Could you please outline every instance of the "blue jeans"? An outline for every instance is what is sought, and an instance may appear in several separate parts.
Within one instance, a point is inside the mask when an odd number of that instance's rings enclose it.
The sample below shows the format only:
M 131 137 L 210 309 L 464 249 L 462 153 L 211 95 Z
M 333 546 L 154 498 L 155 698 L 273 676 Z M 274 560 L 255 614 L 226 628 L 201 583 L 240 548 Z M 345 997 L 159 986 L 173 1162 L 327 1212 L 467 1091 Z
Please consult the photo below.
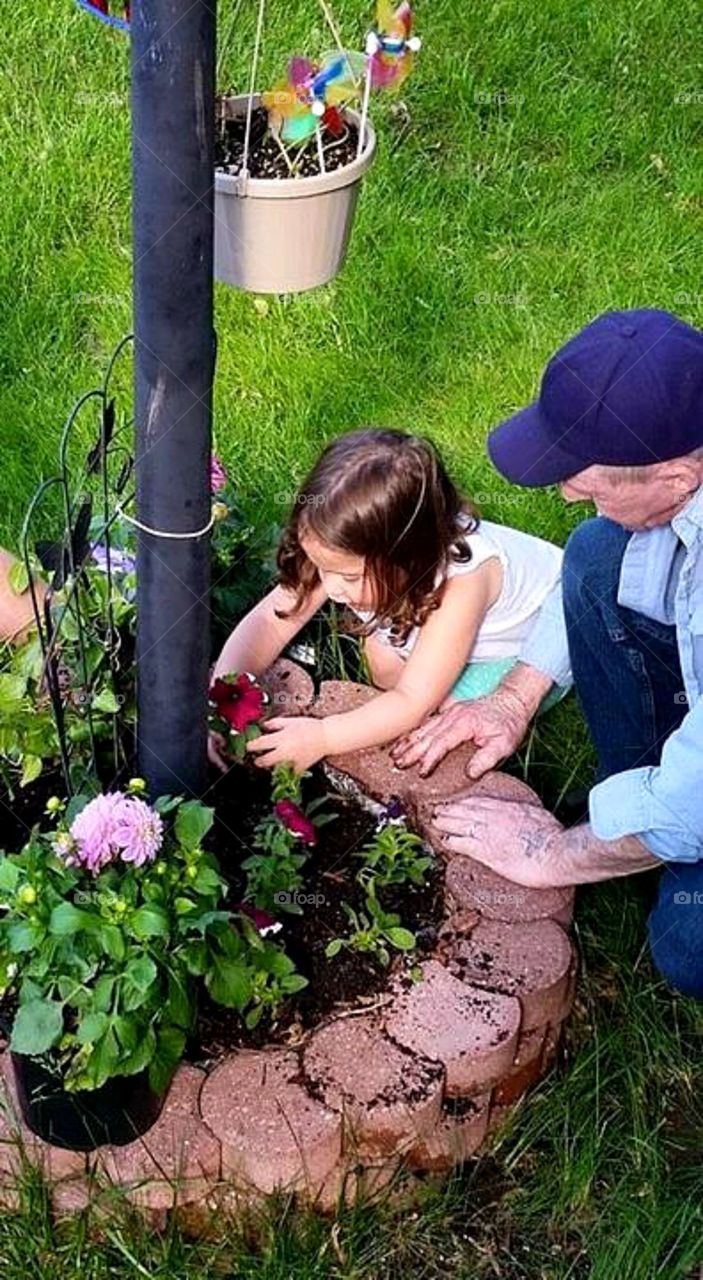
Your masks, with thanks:
M 617 595 L 622 559 L 630 534 L 620 526 L 602 516 L 580 524 L 567 542 L 563 567 L 563 599 L 572 669 L 576 688 L 598 755 L 599 780 L 634 767 L 658 764 L 665 740 L 678 727 L 687 709 L 674 626 L 666 626 L 618 604 Z M 703 907 L 696 905 L 695 893 L 703 894 L 703 863 L 665 863 L 659 882 L 657 898 L 647 924 L 653 963 L 668 982 L 682 992 L 703 999 Z

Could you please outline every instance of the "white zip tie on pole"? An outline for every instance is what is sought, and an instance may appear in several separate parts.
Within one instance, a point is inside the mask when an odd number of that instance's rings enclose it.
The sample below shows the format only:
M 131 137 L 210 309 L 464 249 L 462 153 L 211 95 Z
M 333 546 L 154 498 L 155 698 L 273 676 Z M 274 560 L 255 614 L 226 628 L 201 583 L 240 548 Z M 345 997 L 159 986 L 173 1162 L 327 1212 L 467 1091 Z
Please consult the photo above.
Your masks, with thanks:
M 208 524 L 201 529 L 191 532 L 174 532 L 158 530 L 143 523 L 136 518 L 126 513 L 118 502 L 116 508 L 117 513 L 130 524 L 143 532 L 155 537 L 176 540 L 183 540 L 196 539 L 202 537 L 211 531 L 217 518 L 212 513 Z
M 364 148 L 368 119 L 373 67 L 373 58 L 378 52 L 381 47 L 381 42 L 375 32 L 368 32 L 365 48 L 367 59 L 366 73 L 359 130 L 357 153 L 357 159 L 361 157 Z

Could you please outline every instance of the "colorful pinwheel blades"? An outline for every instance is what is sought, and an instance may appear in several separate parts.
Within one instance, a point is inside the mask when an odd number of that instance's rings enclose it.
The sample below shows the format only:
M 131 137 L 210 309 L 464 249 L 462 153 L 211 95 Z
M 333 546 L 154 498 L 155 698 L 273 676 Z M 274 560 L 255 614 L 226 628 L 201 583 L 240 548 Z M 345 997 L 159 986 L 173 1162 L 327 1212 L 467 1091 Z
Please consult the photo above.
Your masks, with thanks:
M 414 53 L 420 46 L 419 40 L 412 35 L 413 15 L 411 5 L 406 1 L 396 8 L 386 0 L 379 0 L 377 10 L 376 49 L 370 54 L 371 84 L 374 89 L 398 89 L 412 71 Z
M 76 0 L 78 7 L 95 17 L 105 24 L 122 31 L 129 32 L 131 19 L 131 5 L 128 0 L 118 5 L 114 0 Z M 114 11 L 120 8 L 122 17 Z
M 320 67 L 301 57 L 292 58 L 288 67 L 288 79 L 262 95 L 262 103 L 268 112 L 271 126 L 279 132 L 284 141 L 301 144 L 312 137 L 321 121 L 334 133 L 339 133 L 341 121 L 337 108 L 347 104 L 360 94 L 365 68 L 364 55 L 350 53 L 326 55 Z

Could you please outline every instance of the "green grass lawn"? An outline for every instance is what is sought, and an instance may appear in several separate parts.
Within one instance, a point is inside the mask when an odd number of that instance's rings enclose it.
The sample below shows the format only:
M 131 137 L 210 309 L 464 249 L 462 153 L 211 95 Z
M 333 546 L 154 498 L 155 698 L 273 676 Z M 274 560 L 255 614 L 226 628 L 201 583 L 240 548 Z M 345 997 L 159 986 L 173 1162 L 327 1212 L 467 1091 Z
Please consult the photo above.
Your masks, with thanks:
M 577 328 L 603 309 L 647 304 L 668 307 L 693 323 L 703 323 L 700 243 L 703 202 L 703 93 L 695 1 L 547 0 L 535 6 L 511 0 L 464 6 L 455 0 L 419 1 L 417 26 L 426 43 L 401 105 L 378 104 L 380 155 L 366 183 L 346 268 L 340 279 L 316 294 L 265 304 L 218 285 L 215 304 L 219 346 L 215 428 L 219 450 L 237 478 L 243 508 L 262 531 L 282 515 L 292 487 L 331 435 L 366 422 L 427 432 L 443 449 L 457 479 L 478 497 L 484 514 L 562 541 L 582 512 L 565 509 L 556 494 L 513 491 L 491 471 L 484 450 L 488 429 L 534 395 L 545 358 Z M 175 1234 L 162 1241 L 118 1221 L 90 1244 L 83 1223 L 57 1233 L 35 1188 L 23 1216 L 0 1218 L 0 1273 L 4 1279 L 184 1277 L 423 1277 L 640 1280 L 698 1277 L 703 1256 L 700 1008 L 667 992 L 654 976 L 643 948 L 648 879 L 585 890 L 576 916 L 586 965 L 566 1067 L 529 1099 L 496 1152 L 441 1190 L 429 1188 L 422 1212 L 398 1217 L 388 1207 L 346 1214 L 333 1238 L 328 1224 L 274 1212 L 259 1250 L 234 1237 L 222 1245 L 188 1245 Z M 14 547 L 27 497 L 53 467 L 59 427 L 75 399 L 100 378 L 109 351 L 131 326 L 128 44 L 75 11 L 69 0 L 15 0 L 0 32 L 5 94 L 0 137 L 5 177 L 0 211 L 0 541 Z M 553 796 L 589 765 L 583 729 L 569 706 L 559 709 L 530 753 L 530 774 Z M 317 53 L 328 45 L 318 5 L 270 0 L 262 83 L 273 81 L 291 52 Z M 220 88 L 244 87 L 253 33 L 254 3 L 220 0 Z M 370 10 L 340 0 L 334 7 L 346 42 L 359 46 Z

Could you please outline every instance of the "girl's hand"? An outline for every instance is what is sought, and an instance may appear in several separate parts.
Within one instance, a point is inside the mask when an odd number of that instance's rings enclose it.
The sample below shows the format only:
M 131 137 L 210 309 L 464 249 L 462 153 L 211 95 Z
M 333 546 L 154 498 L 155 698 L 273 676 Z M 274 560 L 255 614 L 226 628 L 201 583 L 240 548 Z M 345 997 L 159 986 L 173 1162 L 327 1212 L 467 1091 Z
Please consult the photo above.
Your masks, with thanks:
M 276 717 L 264 722 L 262 735 L 247 744 L 247 751 L 261 757 L 255 761 L 258 767 L 271 767 L 281 764 L 288 764 L 298 772 L 304 771 L 319 761 L 328 751 L 323 721 L 310 717 Z
M 223 772 L 227 772 L 231 765 L 226 756 L 227 745 L 226 740 L 223 735 L 215 732 L 208 733 L 207 753 L 209 761 Z

